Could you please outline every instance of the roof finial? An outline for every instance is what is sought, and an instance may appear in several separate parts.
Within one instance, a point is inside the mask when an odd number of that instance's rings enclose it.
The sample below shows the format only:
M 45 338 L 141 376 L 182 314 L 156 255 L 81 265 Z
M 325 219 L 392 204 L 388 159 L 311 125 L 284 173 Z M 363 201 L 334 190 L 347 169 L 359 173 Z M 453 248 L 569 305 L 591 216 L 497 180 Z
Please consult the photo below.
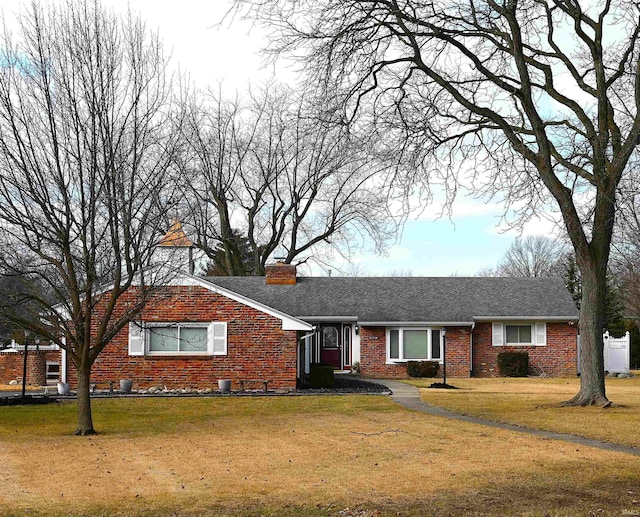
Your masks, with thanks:
M 178 218 L 174 217 L 170 228 L 158 243 L 159 246 L 176 247 L 192 247 L 193 243 L 186 235 Z

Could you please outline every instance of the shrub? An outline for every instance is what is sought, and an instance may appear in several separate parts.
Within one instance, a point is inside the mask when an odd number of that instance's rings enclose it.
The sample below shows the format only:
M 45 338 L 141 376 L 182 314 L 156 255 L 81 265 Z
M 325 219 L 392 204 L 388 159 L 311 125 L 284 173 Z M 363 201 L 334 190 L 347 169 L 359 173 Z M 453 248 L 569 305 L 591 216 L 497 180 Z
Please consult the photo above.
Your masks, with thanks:
M 411 377 L 433 377 L 437 376 L 439 369 L 440 364 L 436 361 L 409 361 L 406 366 L 407 370 L 407 374 Z
M 310 368 L 309 379 L 309 384 L 311 388 L 330 388 L 334 386 L 334 371 L 333 366 L 324 364 L 312 364 Z
M 497 365 L 500 376 L 507 377 L 526 377 L 528 372 L 529 363 L 528 352 L 502 352 L 497 355 Z

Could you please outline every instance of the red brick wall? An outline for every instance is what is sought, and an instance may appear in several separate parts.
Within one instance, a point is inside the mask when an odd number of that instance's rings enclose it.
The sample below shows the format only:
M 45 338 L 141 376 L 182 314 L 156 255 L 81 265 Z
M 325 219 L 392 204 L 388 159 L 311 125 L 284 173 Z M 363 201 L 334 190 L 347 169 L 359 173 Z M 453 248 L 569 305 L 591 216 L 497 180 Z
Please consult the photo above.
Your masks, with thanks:
M 470 327 L 446 327 L 446 350 L 447 376 L 458 377 L 470 377 L 470 345 L 471 331 Z M 439 373 L 442 373 L 442 365 Z
M 474 353 L 473 370 L 473 375 L 479 377 L 494 377 L 499 376 L 496 364 L 498 352 L 507 351 L 524 351 L 529 354 L 530 374 L 537 374 L 541 372 L 553 376 L 575 376 L 577 369 L 577 326 L 572 326 L 566 323 L 547 323 L 547 346 L 502 346 L 496 347 L 492 346 L 492 324 L 488 322 L 477 323 L 473 333 L 473 349 Z
M 16 380 L 21 381 L 23 374 L 24 352 L 5 352 L 0 353 L 0 384 L 7 384 L 12 380 Z M 47 351 L 38 351 L 29 349 L 27 359 L 27 373 L 26 380 L 28 385 L 41 386 L 46 384 L 46 361 Z
M 362 375 L 374 378 L 406 378 L 407 376 L 405 364 L 386 364 L 386 327 L 360 327 L 360 345 L 361 349 L 360 366 Z
M 217 388 L 217 379 L 232 379 L 232 389 L 237 389 L 239 379 L 262 379 L 271 381 L 269 388 L 295 389 L 297 373 L 296 365 L 297 331 L 282 331 L 281 320 L 200 287 L 168 287 L 153 297 L 147 304 L 140 318 L 147 322 L 227 322 L 227 356 L 128 356 L 128 326 L 123 329 L 101 353 L 92 368 L 92 381 L 102 383 L 127 378 L 134 380 L 134 389 L 160 385 L 170 388 Z M 72 365 L 69 370 L 68 381 L 75 385 L 76 375 Z M 125 298 L 120 303 L 127 303 Z
M 361 327 L 360 335 L 361 357 L 360 363 L 362 375 L 374 378 L 407 378 L 406 367 L 405 363 L 386 364 L 386 327 Z M 469 350 L 470 328 L 466 327 L 448 327 L 446 336 L 447 358 L 447 375 L 454 377 L 469 377 L 469 370 L 470 354 Z M 442 365 L 439 374 L 443 374 Z

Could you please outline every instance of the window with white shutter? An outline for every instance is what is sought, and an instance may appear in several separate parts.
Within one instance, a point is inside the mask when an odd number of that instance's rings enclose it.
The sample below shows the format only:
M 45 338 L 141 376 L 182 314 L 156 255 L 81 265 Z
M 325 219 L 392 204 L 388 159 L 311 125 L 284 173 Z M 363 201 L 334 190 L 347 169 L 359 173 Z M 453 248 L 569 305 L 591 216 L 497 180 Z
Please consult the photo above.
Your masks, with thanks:
M 130 325 L 129 348 L 129 355 L 204 355 L 227 355 L 227 322 L 174 322 L 168 323 L 155 322 L 148 323 L 144 327 L 134 324 Z
M 546 323 L 542 322 L 530 323 L 508 322 L 499 322 L 497 323 L 492 323 L 492 342 L 493 346 L 546 346 Z

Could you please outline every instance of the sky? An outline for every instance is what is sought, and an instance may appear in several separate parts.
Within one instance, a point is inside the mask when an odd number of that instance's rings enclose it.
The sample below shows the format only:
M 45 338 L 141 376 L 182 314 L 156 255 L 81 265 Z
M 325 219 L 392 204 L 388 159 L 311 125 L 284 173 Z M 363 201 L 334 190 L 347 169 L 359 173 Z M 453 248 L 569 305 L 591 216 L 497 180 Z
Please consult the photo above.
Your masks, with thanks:
M 259 50 L 265 46 L 265 35 L 257 27 L 240 20 L 223 20 L 231 4 L 230 0 L 181 0 L 177 2 L 159 2 L 155 0 L 103 0 L 103 4 L 124 11 L 128 5 L 145 19 L 149 29 L 158 30 L 167 50 L 171 52 L 173 62 L 200 87 L 222 85 L 223 91 L 231 94 L 245 91 L 250 83 L 266 82 L 276 74 L 277 81 L 294 83 L 296 76 L 293 68 L 284 64 L 266 66 Z M 324 271 L 314 268 L 310 274 L 327 274 L 327 267 L 334 274 L 384 275 L 389 274 L 409 274 L 415 276 L 468 276 L 497 263 L 520 232 L 499 225 L 503 210 L 499 203 L 488 203 L 462 196 L 454 204 L 451 218 L 439 216 L 442 206 L 436 202 L 408 219 L 397 242 L 390 245 L 384 255 L 377 255 L 372 252 L 361 252 L 350 256 L 351 264 L 337 254 L 331 257 Z M 554 225 L 545 219 L 529 222 L 522 230 L 523 235 L 535 234 L 554 235 Z M 7 17 L 20 8 L 23 0 L 2 0 L 0 6 Z

